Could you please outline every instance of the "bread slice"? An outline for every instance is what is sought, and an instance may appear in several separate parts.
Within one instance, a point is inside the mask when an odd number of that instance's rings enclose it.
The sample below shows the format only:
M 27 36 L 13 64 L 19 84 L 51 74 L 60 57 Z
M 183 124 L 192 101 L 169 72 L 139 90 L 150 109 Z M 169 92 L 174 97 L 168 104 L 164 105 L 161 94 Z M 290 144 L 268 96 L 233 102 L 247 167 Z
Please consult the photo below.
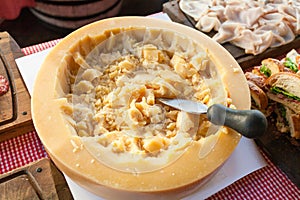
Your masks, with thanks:
M 297 114 L 287 107 L 285 107 L 286 109 L 286 119 L 288 123 L 289 124 L 291 137 L 298 139 L 300 139 L 300 113 Z
M 252 82 L 259 87 L 264 90 L 265 88 L 265 83 L 266 77 L 259 72 L 254 72 L 256 73 L 251 72 L 247 72 L 246 71 L 245 76 L 247 80 Z
M 277 102 L 282 104 L 288 107 L 292 110 L 297 113 L 300 113 L 300 102 L 289 98 L 284 96 L 285 95 L 279 94 L 275 94 L 271 92 L 268 92 L 266 93 L 269 98 L 270 99 Z
M 279 87 L 292 94 L 300 98 L 300 76 L 296 74 L 287 72 L 280 72 L 270 76 L 266 81 L 266 84 L 272 87 L 274 86 Z
M 266 85 L 271 89 L 272 87 L 276 87 L 281 89 L 288 93 L 293 95 L 298 98 L 300 98 L 300 76 L 292 73 L 284 72 L 280 72 L 270 76 L 266 81 Z M 285 94 L 275 93 L 271 90 L 267 91 L 267 96 L 271 99 L 277 102 L 281 103 L 286 106 L 293 110 L 296 113 L 300 113 L 300 100 L 294 99 L 287 96 Z
M 248 80 L 248 85 L 249 87 L 252 100 L 254 101 L 259 110 L 265 110 L 267 108 L 268 104 L 268 98 L 264 91 L 254 83 L 253 82 Z M 255 105 L 252 105 L 252 107 L 255 107 Z
M 270 69 L 271 70 L 271 74 L 275 74 L 280 72 L 283 71 L 284 67 L 282 63 L 282 62 L 279 61 L 279 60 L 271 58 L 266 58 L 268 59 L 265 59 L 261 62 L 262 64 L 263 65 Z

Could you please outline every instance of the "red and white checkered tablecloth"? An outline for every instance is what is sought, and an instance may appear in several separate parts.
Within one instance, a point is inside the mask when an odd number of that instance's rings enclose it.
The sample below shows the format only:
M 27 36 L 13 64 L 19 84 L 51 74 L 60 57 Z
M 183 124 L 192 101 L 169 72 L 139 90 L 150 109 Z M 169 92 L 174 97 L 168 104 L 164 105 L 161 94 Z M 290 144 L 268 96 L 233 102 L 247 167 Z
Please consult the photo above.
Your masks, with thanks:
M 291 199 L 293 200 L 300 199 L 300 191 L 295 184 L 293 184 L 283 172 L 270 161 L 266 155 L 262 153 L 268 164 L 269 165 L 248 175 L 208 198 L 208 200 L 222 199 L 241 199 L 245 200 L 278 199 Z M 0 143 L 0 174 L 8 172 L 16 168 L 20 167 L 48 156 L 35 130 L 34 130 L 25 134 Z M 57 39 L 52 41 L 39 44 L 21 49 L 25 55 L 33 54 L 54 46 L 61 40 Z

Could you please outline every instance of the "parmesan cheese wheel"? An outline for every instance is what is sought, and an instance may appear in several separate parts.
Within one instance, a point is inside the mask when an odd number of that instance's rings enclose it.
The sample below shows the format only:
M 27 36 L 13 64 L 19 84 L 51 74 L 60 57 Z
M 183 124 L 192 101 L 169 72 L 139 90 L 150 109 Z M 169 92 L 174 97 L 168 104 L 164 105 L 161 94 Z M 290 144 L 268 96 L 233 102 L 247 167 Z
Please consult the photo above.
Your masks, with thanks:
M 60 170 L 81 186 L 99 196 L 110 199 L 144 199 L 163 198 L 178 199 L 190 194 L 203 185 L 223 164 L 231 154 L 239 142 L 240 134 L 224 127 L 216 127 L 211 134 L 211 129 L 206 127 L 206 122 L 200 126 L 201 134 L 189 135 L 189 130 L 197 128 L 194 124 L 194 119 L 205 120 L 203 116 L 197 117 L 174 110 L 168 111 L 169 121 L 179 119 L 173 123 L 169 123 L 167 127 L 171 130 L 178 129 L 174 137 L 170 134 L 166 136 L 160 133 L 148 134 L 149 129 L 141 129 L 146 131 L 148 135 L 140 137 L 133 130 L 138 126 L 145 126 L 150 122 L 159 124 L 160 118 L 164 112 L 161 106 L 156 106 L 155 97 L 160 94 L 167 95 L 189 95 L 194 98 L 202 98 L 208 104 L 221 103 L 241 109 L 250 109 L 250 93 L 246 80 L 240 67 L 230 54 L 222 47 L 205 35 L 193 29 L 176 23 L 142 17 L 119 17 L 99 21 L 85 26 L 75 31 L 66 37 L 52 49 L 44 61 L 35 82 L 32 98 L 32 110 L 34 124 L 40 138 L 51 158 Z M 144 155 L 134 148 L 126 153 L 127 144 L 119 136 L 121 132 L 116 129 L 110 132 L 114 124 L 109 127 L 98 126 L 87 121 L 79 121 L 73 114 L 78 107 L 75 102 L 78 98 L 80 105 L 85 105 L 82 112 L 92 120 L 96 119 L 101 122 L 102 118 L 94 115 L 99 111 L 91 105 L 97 106 L 106 102 L 116 102 L 107 107 L 114 112 L 121 109 L 128 99 L 136 98 L 128 106 L 128 115 L 117 119 L 122 121 L 122 125 L 126 124 L 126 120 L 131 120 L 125 131 L 127 138 L 136 140 L 137 148 L 143 149 Z M 107 72 L 99 65 L 109 65 L 108 70 L 122 65 L 124 73 L 132 70 L 134 61 L 140 54 L 143 58 L 139 65 L 151 66 L 154 70 L 147 74 L 136 73 L 132 79 L 128 76 L 117 80 L 115 91 L 120 96 L 106 95 L 110 92 L 104 89 L 108 83 L 94 89 L 95 80 Z M 196 84 L 202 78 L 209 87 L 193 95 L 194 89 L 190 85 L 183 81 L 185 85 L 178 84 L 172 85 L 168 81 L 174 82 L 198 73 L 203 72 L 201 77 L 190 78 L 191 82 Z M 126 84 L 126 79 L 134 80 L 138 85 L 142 83 L 147 86 L 133 88 L 134 84 Z M 173 71 L 167 71 L 168 67 L 162 64 L 152 65 L 153 62 L 168 63 L 177 75 L 172 76 Z M 112 71 L 107 77 L 114 78 L 117 72 Z M 94 97 L 100 99 L 104 97 L 108 98 L 100 102 L 95 102 Z M 141 49 L 131 49 L 142 44 Z M 125 52 L 135 55 L 129 58 Z M 106 140 L 101 140 L 107 131 Z M 150 115 L 144 124 L 144 117 Z M 155 85 L 151 81 L 155 75 Z M 116 64 L 114 60 L 123 59 Z M 98 131 L 101 135 L 93 135 Z M 154 87 L 160 87 L 159 91 Z M 84 95 L 84 100 L 80 99 Z M 207 95 L 212 98 L 207 99 Z M 118 108 L 113 110 L 114 106 Z

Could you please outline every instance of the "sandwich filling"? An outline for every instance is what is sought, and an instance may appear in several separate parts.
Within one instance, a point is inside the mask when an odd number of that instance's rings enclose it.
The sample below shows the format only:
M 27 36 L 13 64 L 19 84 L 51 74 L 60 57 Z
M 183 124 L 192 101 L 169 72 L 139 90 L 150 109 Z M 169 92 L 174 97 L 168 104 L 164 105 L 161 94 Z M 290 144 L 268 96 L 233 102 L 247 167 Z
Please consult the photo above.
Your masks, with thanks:
M 297 101 L 300 101 L 300 97 L 297 96 L 289 92 L 282 88 L 275 86 L 271 87 L 270 89 L 273 93 L 278 94 L 284 95 L 284 96 Z

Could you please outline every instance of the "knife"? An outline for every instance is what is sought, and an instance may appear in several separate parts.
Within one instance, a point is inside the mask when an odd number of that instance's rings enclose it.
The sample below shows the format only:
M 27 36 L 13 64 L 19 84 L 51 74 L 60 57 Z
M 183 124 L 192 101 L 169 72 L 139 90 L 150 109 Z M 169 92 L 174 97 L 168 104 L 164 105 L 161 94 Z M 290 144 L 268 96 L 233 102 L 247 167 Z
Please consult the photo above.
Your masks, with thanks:
M 232 109 L 220 104 L 214 104 L 208 107 L 208 106 L 200 102 L 184 99 L 176 99 L 158 98 L 158 101 L 169 106 L 189 113 L 196 114 L 207 114 L 207 117 L 210 122 L 216 125 L 223 125 L 233 129 L 248 138 L 257 138 L 262 136 L 266 132 L 268 124 L 267 120 L 264 114 L 258 110 L 240 110 Z

